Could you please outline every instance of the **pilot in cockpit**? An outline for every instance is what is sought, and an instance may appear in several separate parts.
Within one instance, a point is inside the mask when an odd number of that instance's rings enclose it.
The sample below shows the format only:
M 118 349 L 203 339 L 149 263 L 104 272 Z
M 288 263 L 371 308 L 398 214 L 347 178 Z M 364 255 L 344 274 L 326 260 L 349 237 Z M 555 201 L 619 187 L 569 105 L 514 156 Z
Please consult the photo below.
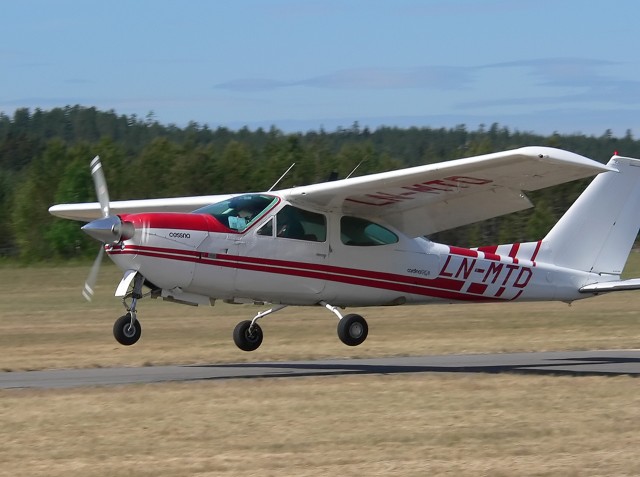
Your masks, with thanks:
M 250 200 L 236 200 L 231 202 L 230 205 L 233 210 L 229 215 L 229 224 L 231 228 L 238 230 L 242 230 L 261 212 L 262 208 L 258 208 L 256 203 Z
M 238 217 L 243 218 L 247 221 L 247 223 L 251 221 L 255 215 L 256 211 L 255 210 L 251 210 L 250 208 L 245 206 L 245 207 L 240 208 L 237 213 Z

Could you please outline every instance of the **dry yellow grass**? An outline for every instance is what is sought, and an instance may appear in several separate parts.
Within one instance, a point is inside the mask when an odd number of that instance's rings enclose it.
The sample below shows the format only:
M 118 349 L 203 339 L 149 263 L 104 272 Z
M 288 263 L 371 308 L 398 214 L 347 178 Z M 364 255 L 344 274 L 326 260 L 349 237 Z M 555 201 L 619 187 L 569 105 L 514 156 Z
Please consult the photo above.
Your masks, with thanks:
M 427 375 L 406 376 L 355 376 L 225 381 L 70 390 L 0 392 L 0 475 L 14 476 L 325 476 L 329 475 L 352 476 L 605 476 L 640 475 L 637 451 L 640 445 L 640 400 L 637 379 L 626 377 L 609 378 L 496 375 Z

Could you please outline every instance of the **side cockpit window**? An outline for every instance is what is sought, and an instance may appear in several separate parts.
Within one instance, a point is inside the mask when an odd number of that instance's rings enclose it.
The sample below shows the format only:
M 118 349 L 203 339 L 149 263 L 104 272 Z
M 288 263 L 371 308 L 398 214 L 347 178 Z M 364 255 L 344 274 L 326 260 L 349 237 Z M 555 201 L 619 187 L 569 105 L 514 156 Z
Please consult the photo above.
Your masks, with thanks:
M 208 214 L 230 229 L 241 232 L 248 228 L 251 224 L 258 220 L 270 209 L 278 202 L 277 198 L 272 196 L 260 194 L 247 194 L 238 196 L 195 210 L 194 213 Z
M 304 210 L 290 205 L 286 205 L 276 214 L 276 237 L 319 242 L 325 242 L 327 232 L 326 221 L 326 217 L 321 214 Z
M 397 235 L 385 227 L 365 219 L 348 216 L 343 216 L 340 223 L 341 227 L 341 240 L 343 244 L 350 246 L 376 246 L 397 243 L 399 239 Z

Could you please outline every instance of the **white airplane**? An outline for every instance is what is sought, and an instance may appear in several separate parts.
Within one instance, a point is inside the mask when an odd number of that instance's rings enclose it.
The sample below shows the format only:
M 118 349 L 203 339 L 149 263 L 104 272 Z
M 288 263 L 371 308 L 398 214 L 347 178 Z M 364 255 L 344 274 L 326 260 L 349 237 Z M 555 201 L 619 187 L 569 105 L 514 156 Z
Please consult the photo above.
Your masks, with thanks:
M 343 314 L 338 308 L 433 303 L 539 301 L 553 300 L 568 302 L 609 292 L 640 288 L 640 278 L 621 280 L 620 276 L 640 227 L 640 160 L 614 155 L 606 165 L 567 151 L 545 147 L 525 147 L 520 149 L 283 190 L 235 195 L 122 201 L 110 202 L 99 157 L 90 163 L 99 203 L 55 205 L 48 210 L 55 216 L 90 222 L 81 229 L 104 244 L 85 285 L 84 296 L 90 299 L 104 250 L 125 273 L 115 292 L 128 311 L 114 323 L 114 336 L 122 345 L 133 345 L 141 336 L 141 326 L 137 316 L 138 300 L 147 296 L 190 305 L 213 305 L 217 299 L 232 303 L 271 303 L 273 307 L 239 323 L 233 333 L 235 344 L 245 352 L 259 348 L 264 336 L 258 320 L 289 305 L 324 307 L 338 317 L 338 336 L 345 345 L 357 346 L 367 338 L 368 325 L 360 314 Z M 532 207 L 524 193 L 596 174 L 598 175 L 543 240 L 467 249 L 435 243 L 424 237 L 433 233 Z

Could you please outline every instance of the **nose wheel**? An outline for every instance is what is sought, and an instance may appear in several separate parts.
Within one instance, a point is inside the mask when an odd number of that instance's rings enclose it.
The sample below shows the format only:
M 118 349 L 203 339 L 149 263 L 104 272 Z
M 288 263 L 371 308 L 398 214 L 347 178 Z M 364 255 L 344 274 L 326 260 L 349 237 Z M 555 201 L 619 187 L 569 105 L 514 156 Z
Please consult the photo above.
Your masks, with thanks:
M 116 340 L 121 344 L 127 346 L 135 344 L 139 339 L 141 335 L 141 324 L 135 317 L 135 313 L 127 313 L 116 320 L 113 329 L 113 333 Z

